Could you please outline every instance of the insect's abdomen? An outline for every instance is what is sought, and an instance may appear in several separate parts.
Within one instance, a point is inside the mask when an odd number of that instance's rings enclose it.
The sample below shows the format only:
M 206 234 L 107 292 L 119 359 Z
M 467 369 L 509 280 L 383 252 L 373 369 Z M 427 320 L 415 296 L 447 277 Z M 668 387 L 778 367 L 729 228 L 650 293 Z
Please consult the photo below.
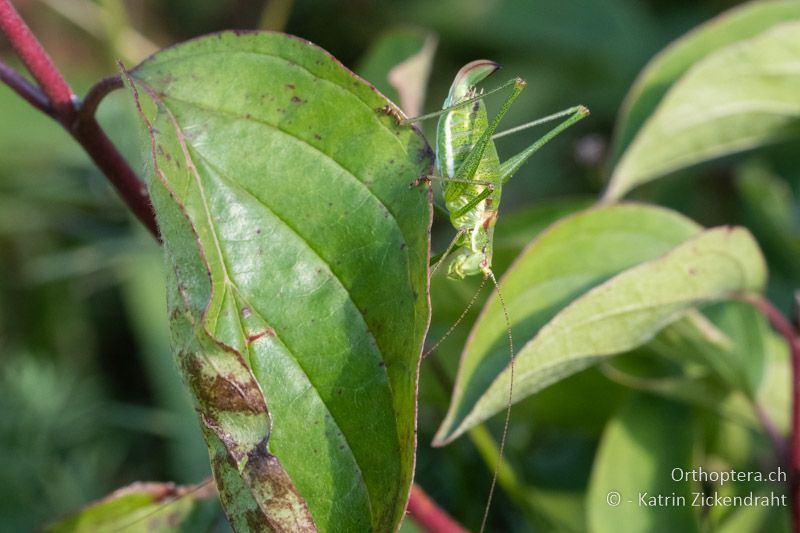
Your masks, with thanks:
M 488 125 L 488 120 L 485 105 L 481 99 L 474 103 L 452 111 L 440 119 L 437 131 L 437 172 L 445 178 L 455 178 L 459 169 Z M 483 222 L 485 218 L 486 201 L 482 202 L 461 216 L 453 216 L 486 188 L 484 184 L 473 185 L 455 182 L 444 182 L 444 193 L 446 206 L 451 215 L 451 221 L 456 228 L 470 228 Z M 471 178 L 473 181 L 494 183 L 498 186 L 489 198 L 488 207 L 499 202 L 500 187 L 499 178 L 499 159 L 493 143 L 489 142 L 486 147 L 477 170 Z M 464 98 L 473 96 L 469 93 Z

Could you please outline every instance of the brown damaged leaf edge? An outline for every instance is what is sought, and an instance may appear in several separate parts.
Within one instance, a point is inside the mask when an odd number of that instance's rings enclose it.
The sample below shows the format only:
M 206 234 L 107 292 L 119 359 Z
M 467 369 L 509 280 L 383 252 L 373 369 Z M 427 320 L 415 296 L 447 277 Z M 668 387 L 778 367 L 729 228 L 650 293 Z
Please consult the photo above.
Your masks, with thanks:
M 317 530 L 307 505 L 276 457 L 267 452 L 268 432 L 254 448 L 244 451 L 224 426 L 218 414 L 232 412 L 265 417 L 267 429 L 272 425 L 260 386 L 239 352 L 220 342 L 203 329 L 204 333 L 216 344 L 220 351 L 231 355 L 238 369 L 227 375 L 208 376 L 204 371 L 203 354 L 188 352 L 180 353 L 180 361 L 195 396 L 203 425 L 216 436 L 225 448 L 225 457 L 213 457 L 212 466 L 221 496 L 225 500 L 226 493 L 220 472 L 223 467 L 221 460 L 241 476 L 258 508 L 247 510 L 245 518 L 250 531 L 288 531 L 313 532 Z M 132 90 L 137 109 L 147 129 L 151 142 L 154 172 L 187 221 L 198 240 L 197 231 L 188 215 L 158 168 L 157 145 L 153 126 L 143 111 L 137 87 L 127 70 L 119 64 Z M 210 268 L 202 249 L 197 248 L 210 279 Z M 158 94 L 147 92 L 157 105 L 161 105 Z M 235 522 L 237 517 L 229 516 Z
M 161 515 L 164 508 L 189 497 L 198 502 L 210 499 L 217 495 L 216 487 L 205 481 L 195 485 L 179 485 L 169 482 L 165 483 L 155 482 L 136 482 L 116 490 L 104 497 L 89 504 L 80 510 L 70 514 L 44 527 L 42 531 L 46 533 L 72 531 L 80 526 L 87 514 L 105 507 L 111 505 L 130 496 L 149 496 L 150 500 L 146 502 L 141 502 L 142 507 L 156 506 L 154 510 L 144 516 L 131 522 L 126 522 L 124 517 L 117 519 L 112 513 L 107 517 L 119 526 L 117 531 L 123 531 L 137 524 L 142 520 L 158 517 L 158 523 L 172 523 L 182 518 L 183 510 L 179 508 L 173 509 L 167 516 Z
M 238 509 L 237 517 L 232 517 L 232 522 L 237 523 L 241 518 L 247 525 L 246 531 L 255 532 L 265 531 L 279 533 L 313 533 L 317 530 L 310 518 L 310 514 L 302 497 L 297 490 L 278 459 L 267 451 L 267 437 L 247 453 L 247 468 L 242 473 L 242 478 L 250 484 L 259 496 L 254 498 L 255 502 L 268 501 L 266 512 L 261 506 L 245 510 Z M 225 498 L 236 491 L 226 489 L 224 470 L 236 471 L 236 463 L 231 454 L 227 454 L 212 464 L 215 477 L 219 482 L 220 496 Z M 296 512 L 298 508 L 305 509 L 305 514 Z M 231 444 L 222 442 L 227 448 Z M 237 508 L 235 503 L 230 508 Z
M 267 408 L 261 391 L 254 379 L 243 382 L 239 380 L 232 374 L 222 375 L 218 374 L 208 375 L 203 372 L 204 367 L 193 353 L 184 352 L 179 354 L 179 359 L 183 364 L 185 375 L 190 376 L 190 385 L 195 396 L 202 405 L 213 406 L 215 410 L 226 411 L 232 411 L 255 414 L 267 414 Z
M 291 481 L 277 458 L 265 451 L 267 439 L 264 439 L 248 453 L 248 467 L 239 478 L 249 482 L 253 477 L 258 481 L 251 483 L 260 497 L 251 499 L 255 506 L 245 507 L 234 501 L 239 488 L 234 482 L 230 487 L 227 478 L 239 475 L 235 459 L 226 451 L 220 456 L 218 447 L 212 446 L 215 450 L 212 462 L 212 468 L 218 487 L 220 497 L 228 508 L 237 510 L 230 516 L 231 524 L 237 531 L 289 533 L 291 532 L 312 533 L 317 531 L 315 526 L 307 521 L 305 515 L 296 513 L 298 508 L 304 507 L 303 499 L 294 488 Z M 266 513 L 257 502 L 259 498 L 264 501 L 270 501 Z M 204 431 L 210 431 L 207 425 Z

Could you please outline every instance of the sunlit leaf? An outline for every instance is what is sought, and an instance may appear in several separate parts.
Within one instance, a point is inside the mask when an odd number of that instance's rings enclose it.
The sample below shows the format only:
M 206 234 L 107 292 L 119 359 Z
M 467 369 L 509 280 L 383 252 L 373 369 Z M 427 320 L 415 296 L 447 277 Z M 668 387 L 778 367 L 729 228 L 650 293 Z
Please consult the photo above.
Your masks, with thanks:
M 630 205 L 589 210 L 556 224 L 534 241 L 521 255 L 501 281 L 517 343 L 525 343 L 517 354 L 514 367 L 514 403 L 610 355 L 626 352 L 649 341 L 658 331 L 697 305 L 725 298 L 734 293 L 762 290 L 766 275 L 762 256 L 751 236 L 741 228 L 718 228 L 698 234 L 699 228 L 684 218 L 667 211 L 642 206 Z M 458 376 L 449 412 L 438 433 L 436 443 L 443 444 L 507 406 L 510 374 L 505 324 L 497 295 L 486 304 L 462 355 Z
M 173 349 L 198 406 L 222 500 L 233 525 L 239 531 L 271 529 L 337 531 L 392 530 L 401 520 L 411 481 L 415 444 L 415 397 L 418 360 L 428 321 L 427 282 L 429 191 L 408 185 L 431 166 L 430 149 L 415 129 L 401 126 L 382 110 L 389 102 L 322 50 L 305 41 L 279 34 L 229 32 L 195 40 L 157 54 L 129 74 L 142 107 L 155 167 L 150 189 L 164 241 Z
M 730 10 L 696 28 L 671 44 L 654 57 L 641 73 L 625 98 L 618 122 L 613 155 L 614 161 L 618 158 L 673 84 L 696 63 L 717 50 L 741 40 L 750 38 L 776 24 L 794 19 L 800 19 L 800 2 L 794 0 L 750 2 Z
M 800 133 L 800 103 L 796 96 L 800 90 L 800 70 L 796 61 L 800 52 L 800 22 L 788 22 L 773 27 L 750 39 L 731 44 L 712 53 L 699 62 L 671 87 L 658 106 L 639 130 L 614 169 L 606 195 L 606 199 L 617 199 L 636 186 L 698 163 L 784 139 Z

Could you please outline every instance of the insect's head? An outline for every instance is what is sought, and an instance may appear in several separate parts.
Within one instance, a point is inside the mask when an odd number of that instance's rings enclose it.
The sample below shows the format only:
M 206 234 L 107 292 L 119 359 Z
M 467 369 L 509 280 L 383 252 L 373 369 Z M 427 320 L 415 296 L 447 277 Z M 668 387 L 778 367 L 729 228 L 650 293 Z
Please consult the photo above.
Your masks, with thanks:
M 476 60 L 467 64 L 459 70 L 451 86 L 448 98 L 449 102 L 454 102 L 466 96 L 470 89 L 493 73 L 501 68 L 499 64 L 490 60 Z
M 452 279 L 460 280 L 467 277 L 485 273 L 485 270 L 490 267 L 488 258 L 485 251 L 478 252 L 466 249 L 462 249 L 451 262 L 448 267 L 448 277 Z

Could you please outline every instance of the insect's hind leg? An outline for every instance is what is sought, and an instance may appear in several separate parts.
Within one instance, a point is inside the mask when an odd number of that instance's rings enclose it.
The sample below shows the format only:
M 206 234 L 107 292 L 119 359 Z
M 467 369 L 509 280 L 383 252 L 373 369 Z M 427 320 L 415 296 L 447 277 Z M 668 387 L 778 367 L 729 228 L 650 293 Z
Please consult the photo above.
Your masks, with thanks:
M 526 82 L 519 78 L 514 80 L 514 88 L 512 94 L 510 94 L 493 120 L 479 138 L 473 145 L 471 150 L 456 171 L 452 179 L 461 180 L 468 180 L 472 183 L 475 183 L 471 179 L 475 174 L 479 166 L 487 145 L 491 140 L 498 126 L 516 99 L 526 86 Z M 454 189 L 452 193 L 448 192 L 450 194 L 457 195 L 462 192 L 458 189 Z
M 501 184 L 505 184 L 514 174 L 530 157 L 547 143 L 566 129 L 575 123 L 589 115 L 589 110 L 585 106 L 579 105 L 560 112 L 510 129 L 493 136 L 494 139 L 523 130 L 567 116 L 568 118 L 560 123 L 536 141 L 530 146 L 501 164 L 500 170 Z

